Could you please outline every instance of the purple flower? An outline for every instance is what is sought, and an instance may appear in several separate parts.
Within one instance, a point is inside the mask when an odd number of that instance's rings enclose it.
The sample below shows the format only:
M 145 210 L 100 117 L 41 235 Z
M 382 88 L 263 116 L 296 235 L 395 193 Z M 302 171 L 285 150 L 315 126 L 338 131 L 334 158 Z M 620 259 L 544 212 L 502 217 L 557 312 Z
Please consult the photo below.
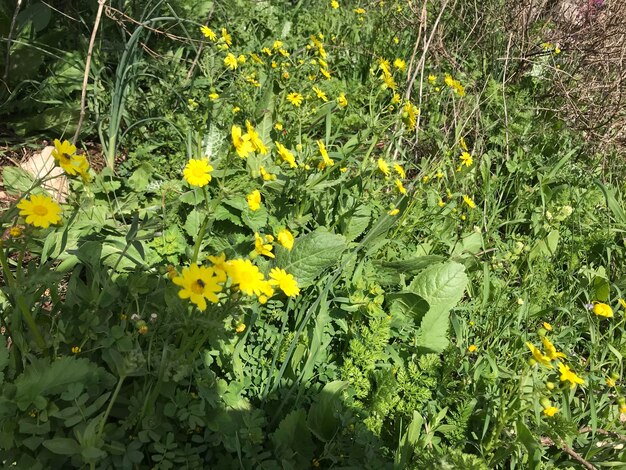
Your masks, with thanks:
M 590 303 L 586 303 L 588 304 L 585 304 L 585 308 L 588 310 L 592 310 L 594 307 L 594 305 Z

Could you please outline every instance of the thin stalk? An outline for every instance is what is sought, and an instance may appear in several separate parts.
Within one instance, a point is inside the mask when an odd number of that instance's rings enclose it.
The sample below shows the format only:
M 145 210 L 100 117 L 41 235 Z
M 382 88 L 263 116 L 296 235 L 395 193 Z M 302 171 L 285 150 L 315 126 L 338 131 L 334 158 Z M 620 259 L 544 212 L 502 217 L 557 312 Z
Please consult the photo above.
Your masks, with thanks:
M 15 293 L 16 302 L 22 316 L 28 325 L 35 338 L 38 345 L 44 352 L 46 348 L 46 343 L 29 310 L 22 294 L 18 292 L 17 286 L 15 284 L 15 279 L 9 268 L 6 255 L 3 249 L 0 249 L 0 263 L 2 267 L 7 284 L 11 290 Z

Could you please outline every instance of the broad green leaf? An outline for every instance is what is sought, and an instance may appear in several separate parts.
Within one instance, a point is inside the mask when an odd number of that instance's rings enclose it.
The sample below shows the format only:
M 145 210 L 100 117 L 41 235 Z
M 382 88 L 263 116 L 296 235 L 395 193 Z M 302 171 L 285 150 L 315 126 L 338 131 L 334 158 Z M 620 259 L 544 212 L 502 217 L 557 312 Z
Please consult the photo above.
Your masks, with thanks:
M 43 442 L 43 446 L 55 454 L 64 455 L 73 455 L 81 453 L 81 447 L 75 439 L 69 438 L 53 438 Z
M 394 261 L 390 262 L 377 260 L 372 263 L 377 273 L 379 283 L 383 285 L 390 285 L 400 283 L 400 276 L 403 274 L 409 277 L 434 264 L 444 261 L 444 257 L 436 255 L 426 255 L 399 261 Z
M 301 287 L 305 287 L 313 283 L 316 278 L 327 268 L 336 263 L 339 259 L 346 245 L 345 237 L 328 232 L 322 229 L 319 229 L 296 239 L 293 249 L 291 251 L 283 250 L 277 251 L 276 261 L 276 265 L 294 276 Z
M 92 383 L 96 381 L 98 377 L 97 367 L 86 359 L 79 359 L 72 357 L 63 357 L 51 363 L 47 360 L 42 359 L 33 361 L 15 381 L 17 389 L 15 400 L 21 410 L 27 409 L 38 397 L 61 392 L 69 385 L 77 382 Z
M 432 266 L 418 274 L 408 289 L 426 300 L 430 306 L 429 310 L 423 317 L 417 337 L 417 345 L 433 352 L 441 352 L 448 346 L 448 339 L 449 311 L 462 299 L 468 280 L 463 265 L 453 262 L 449 262 Z
M 205 216 L 202 212 L 197 210 L 198 209 L 194 209 L 188 214 L 183 228 L 187 234 L 195 240 L 198 235 Z
M 287 415 L 280 423 L 271 438 L 275 448 L 275 455 L 283 459 L 294 460 L 298 468 L 308 468 L 313 457 L 315 447 L 311 437 L 311 434 L 307 426 L 306 414 L 303 409 L 298 409 Z
M 420 296 L 411 292 L 402 292 L 386 296 L 386 300 L 391 305 L 389 310 L 392 315 L 400 315 L 412 318 L 418 323 L 429 309 L 429 304 Z
M 340 425 L 340 421 L 336 414 L 341 410 L 341 393 L 349 386 L 349 382 L 343 381 L 334 381 L 325 385 L 318 397 L 316 402 L 310 408 L 307 421 L 309 430 L 321 440 L 326 442 L 332 439 Z
M 346 217 L 342 224 L 342 231 L 347 241 L 353 241 L 365 231 L 369 225 L 371 220 L 371 209 L 366 205 L 359 205 L 350 216 Z
M 27 172 L 20 167 L 5 166 L 2 173 L 2 180 L 7 192 L 10 194 L 19 194 L 28 191 L 33 186 L 34 182 L 33 177 Z

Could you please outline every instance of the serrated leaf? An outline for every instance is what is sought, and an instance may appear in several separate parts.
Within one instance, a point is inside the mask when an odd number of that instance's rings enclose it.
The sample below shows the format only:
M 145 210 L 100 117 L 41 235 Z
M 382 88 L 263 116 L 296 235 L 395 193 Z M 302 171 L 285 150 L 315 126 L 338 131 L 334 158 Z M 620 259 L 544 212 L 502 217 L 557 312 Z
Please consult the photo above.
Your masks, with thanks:
M 262 207 L 255 211 L 253 211 L 246 209 L 242 212 L 242 216 L 241 218 L 244 224 L 254 231 L 259 231 L 267 225 L 268 215 L 266 208 L 262 206 Z
M 448 339 L 449 311 L 462 299 L 468 280 L 463 265 L 454 262 L 442 263 L 430 267 L 419 273 L 409 287 L 410 291 L 418 295 L 428 302 L 430 307 L 427 313 L 423 316 L 417 337 L 417 345 L 433 352 L 441 352 L 448 346 Z
M 197 237 L 204 219 L 204 214 L 196 209 L 193 209 L 188 215 L 186 219 L 185 223 L 183 227 L 185 231 L 189 236 L 193 238 Z
M 291 251 L 283 250 L 277 251 L 276 261 L 276 265 L 289 273 L 294 275 L 301 287 L 305 287 L 313 283 L 316 278 L 327 268 L 335 264 L 340 257 L 346 245 L 344 236 L 334 234 L 318 228 L 317 230 L 306 235 L 296 239 L 293 249 Z
M 341 393 L 349 386 L 349 382 L 345 381 L 334 381 L 325 385 L 318 397 L 317 400 L 311 407 L 308 414 L 307 424 L 311 432 L 321 440 L 326 442 L 332 439 L 339 427 L 340 421 L 336 414 L 341 410 Z
M 312 440 L 310 431 L 307 426 L 306 414 L 303 408 L 292 412 L 285 417 L 279 424 L 277 429 L 273 434 L 271 439 L 275 447 L 276 456 L 290 460 L 294 459 L 299 468 L 303 468 L 308 467 L 313 457 L 315 447 Z
M 360 205 L 353 212 L 342 224 L 343 229 L 342 231 L 347 241 L 353 241 L 365 231 L 369 225 L 371 220 L 371 209 L 366 205 Z

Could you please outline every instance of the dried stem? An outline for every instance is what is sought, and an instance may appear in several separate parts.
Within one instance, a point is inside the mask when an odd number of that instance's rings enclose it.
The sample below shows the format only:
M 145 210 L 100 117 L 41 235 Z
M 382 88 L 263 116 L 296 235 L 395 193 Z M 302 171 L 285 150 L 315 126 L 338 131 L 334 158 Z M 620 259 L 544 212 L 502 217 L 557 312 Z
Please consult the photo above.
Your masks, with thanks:
M 86 96 L 92 55 L 96 37 L 102 15 L 102 13 L 106 0 L 98 0 L 98 4 L 99 4 L 89 44 L 83 80 L 81 96 L 80 113 L 79 119 L 73 139 L 73 143 L 75 144 L 79 136 L 85 115 L 86 107 Z

